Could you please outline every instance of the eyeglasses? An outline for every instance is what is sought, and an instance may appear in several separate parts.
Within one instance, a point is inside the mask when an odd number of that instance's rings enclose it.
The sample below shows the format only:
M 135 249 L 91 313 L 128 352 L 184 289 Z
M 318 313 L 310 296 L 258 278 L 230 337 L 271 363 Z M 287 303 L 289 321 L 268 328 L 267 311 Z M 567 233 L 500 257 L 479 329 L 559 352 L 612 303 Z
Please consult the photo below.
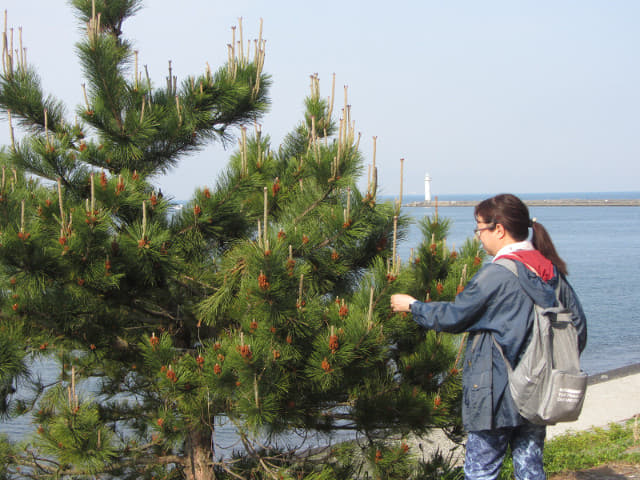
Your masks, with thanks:
M 487 230 L 491 230 L 495 229 L 496 224 L 492 223 L 485 227 L 480 228 L 476 227 L 473 231 L 476 236 L 479 236 L 481 232 Z

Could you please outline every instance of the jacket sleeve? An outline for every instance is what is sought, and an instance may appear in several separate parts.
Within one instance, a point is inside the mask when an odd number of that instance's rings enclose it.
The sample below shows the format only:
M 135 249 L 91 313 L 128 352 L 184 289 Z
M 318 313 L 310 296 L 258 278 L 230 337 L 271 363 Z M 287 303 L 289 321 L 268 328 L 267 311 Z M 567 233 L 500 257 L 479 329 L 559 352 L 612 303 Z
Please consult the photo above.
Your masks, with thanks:
M 586 346 L 587 340 L 587 320 L 580 302 L 574 290 L 567 280 L 560 274 L 560 282 L 559 299 L 563 306 L 571 312 L 571 316 L 572 322 L 576 329 L 578 336 L 578 346 L 581 353 Z
M 414 302 L 410 307 L 414 320 L 425 329 L 453 333 L 458 333 L 468 330 L 481 315 L 484 310 L 492 294 L 491 285 L 496 283 L 486 281 L 488 266 L 479 271 L 468 283 L 463 291 L 457 295 L 454 302 L 430 302 L 426 303 L 418 301 Z

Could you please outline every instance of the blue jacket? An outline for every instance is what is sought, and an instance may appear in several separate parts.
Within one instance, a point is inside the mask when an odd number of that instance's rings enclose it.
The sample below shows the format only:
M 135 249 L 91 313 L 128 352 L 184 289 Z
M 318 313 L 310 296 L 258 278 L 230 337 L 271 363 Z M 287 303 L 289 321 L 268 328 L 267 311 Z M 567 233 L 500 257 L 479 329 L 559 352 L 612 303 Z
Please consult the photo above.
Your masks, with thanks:
M 505 363 L 493 342 L 491 333 L 503 349 L 504 354 L 511 364 L 515 365 L 527 342 L 534 317 L 533 300 L 542 307 L 556 306 L 555 289 L 559 282 L 559 298 L 562 304 L 572 312 L 572 319 L 578 333 L 580 352 L 585 348 L 587 335 L 586 319 L 578 298 L 564 276 L 557 274 L 546 283 L 517 260 L 518 277 L 501 265 L 492 263 L 485 266 L 472 278 L 453 302 L 415 302 L 410 306 L 414 320 L 424 328 L 453 333 L 469 332 L 463 368 L 463 401 L 462 412 L 464 428 L 468 431 L 475 431 L 517 426 L 527 422 L 517 411 L 507 387 L 508 376 Z

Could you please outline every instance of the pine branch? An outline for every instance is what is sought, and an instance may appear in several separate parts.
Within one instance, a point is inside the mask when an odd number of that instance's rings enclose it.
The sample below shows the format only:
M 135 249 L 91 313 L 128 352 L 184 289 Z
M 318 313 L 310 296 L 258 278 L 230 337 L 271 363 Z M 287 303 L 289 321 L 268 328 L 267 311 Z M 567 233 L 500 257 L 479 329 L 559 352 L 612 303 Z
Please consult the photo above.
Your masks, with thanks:
M 85 42 L 80 44 L 78 48 L 80 53 L 85 74 L 90 80 L 93 87 L 92 94 L 100 98 L 102 104 L 106 106 L 106 110 L 111 113 L 111 119 L 116 122 L 117 130 L 110 130 L 111 134 L 124 135 L 124 126 L 121 114 L 123 109 L 122 104 L 129 95 L 127 95 L 127 86 L 122 74 L 123 67 L 130 54 L 128 45 L 119 44 L 113 36 L 106 34 L 100 34 L 95 36 L 90 36 Z
M 233 477 L 238 479 L 239 480 L 246 480 L 246 477 L 239 475 L 229 468 L 225 462 L 217 462 L 219 463 L 215 463 L 215 465 L 222 467 L 225 472 L 226 472 Z
M 325 191 L 325 193 L 314 202 L 304 211 L 293 220 L 293 224 L 296 225 L 308 214 L 324 202 L 328 196 L 332 193 L 334 189 L 333 184 L 330 188 Z
M 71 4 L 75 7 L 78 19 L 84 24 L 88 23 L 95 14 L 100 14 L 102 28 L 112 33 L 116 36 L 120 36 L 122 32 L 122 24 L 128 18 L 133 16 L 142 9 L 143 5 L 142 0 L 135 0 L 103 1 L 95 2 L 95 12 L 92 7 L 92 0 L 72 0 Z
M 137 306 L 139 310 L 150 315 L 167 319 L 174 321 L 176 320 L 176 317 L 166 310 L 162 309 L 157 305 L 155 305 L 155 310 L 150 307 L 146 306 L 142 303 L 146 300 L 138 299 L 137 298 L 133 300 L 132 305 Z
M 45 111 L 48 111 L 49 128 L 56 132 L 61 128 L 64 118 L 64 107 L 62 103 L 50 96 L 45 99 L 38 76 L 28 68 L 24 71 L 18 71 L 9 77 L 0 75 L 0 107 L 6 111 L 11 111 L 12 116 L 17 118 L 19 125 L 31 133 L 44 133 L 45 127 Z
M 124 467 L 135 468 L 142 465 L 146 466 L 159 464 L 164 465 L 169 465 L 173 464 L 177 465 L 186 466 L 188 462 L 186 458 L 178 455 L 158 455 L 153 449 L 159 445 L 157 444 L 148 444 L 138 449 L 130 449 L 130 451 L 140 451 L 150 454 L 149 456 L 136 458 L 131 460 L 127 460 L 127 457 L 123 457 L 114 463 L 114 468 L 109 469 L 105 469 L 105 472 L 111 472 L 115 470 L 119 470 Z
M 341 237 L 344 232 L 344 230 L 342 231 L 337 231 L 335 235 L 327 238 L 318 244 L 315 248 L 315 250 L 319 250 L 325 247 L 334 243 L 337 239 Z
M 159 465 L 176 465 L 187 466 L 187 459 L 177 455 L 166 455 L 162 456 L 158 455 L 154 452 L 147 457 L 143 457 L 132 459 L 128 457 L 120 457 L 115 459 L 110 466 L 105 468 L 100 472 L 89 470 L 73 468 L 65 468 L 59 463 L 49 458 L 43 457 L 37 457 L 33 451 L 27 450 L 30 459 L 16 456 L 10 457 L 17 463 L 23 466 L 32 467 L 37 471 L 33 473 L 29 473 L 24 471 L 20 472 L 28 478 L 40 479 L 43 472 L 48 475 L 65 476 L 89 476 L 93 477 L 97 473 L 110 473 L 122 470 L 128 468 L 134 469 L 140 466 Z M 129 450 L 133 452 L 142 452 L 151 453 L 151 447 L 157 447 L 157 444 L 149 444 L 141 448 Z M 45 466 L 44 463 L 51 464 Z
M 27 477 L 36 479 L 40 477 L 39 472 L 45 472 L 49 474 L 53 474 L 60 469 L 60 464 L 52 459 L 44 457 L 40 457 L 36 456 L 35 452 L 29 449 L 25 453 L 30 456 L 27 459 L 26 457 L 14 456 L 10 457 L 18 464 L 29 467 L 33 467 L 37 473 L 32 473 L 27 470 Z M 41 465 L 44 463 L 50 464 L 50 466 Z

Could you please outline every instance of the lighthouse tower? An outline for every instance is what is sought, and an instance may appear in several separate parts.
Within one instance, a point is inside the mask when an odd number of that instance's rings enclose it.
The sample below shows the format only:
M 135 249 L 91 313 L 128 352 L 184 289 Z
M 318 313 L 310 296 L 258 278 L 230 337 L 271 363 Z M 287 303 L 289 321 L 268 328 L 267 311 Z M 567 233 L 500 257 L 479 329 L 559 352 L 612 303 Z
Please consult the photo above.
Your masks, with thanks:
M 425 189 L 425 199 L 424 197 L 425 202 L 431 202 L 431 179 L 430 175 L 426 172 L 424 181 Z

